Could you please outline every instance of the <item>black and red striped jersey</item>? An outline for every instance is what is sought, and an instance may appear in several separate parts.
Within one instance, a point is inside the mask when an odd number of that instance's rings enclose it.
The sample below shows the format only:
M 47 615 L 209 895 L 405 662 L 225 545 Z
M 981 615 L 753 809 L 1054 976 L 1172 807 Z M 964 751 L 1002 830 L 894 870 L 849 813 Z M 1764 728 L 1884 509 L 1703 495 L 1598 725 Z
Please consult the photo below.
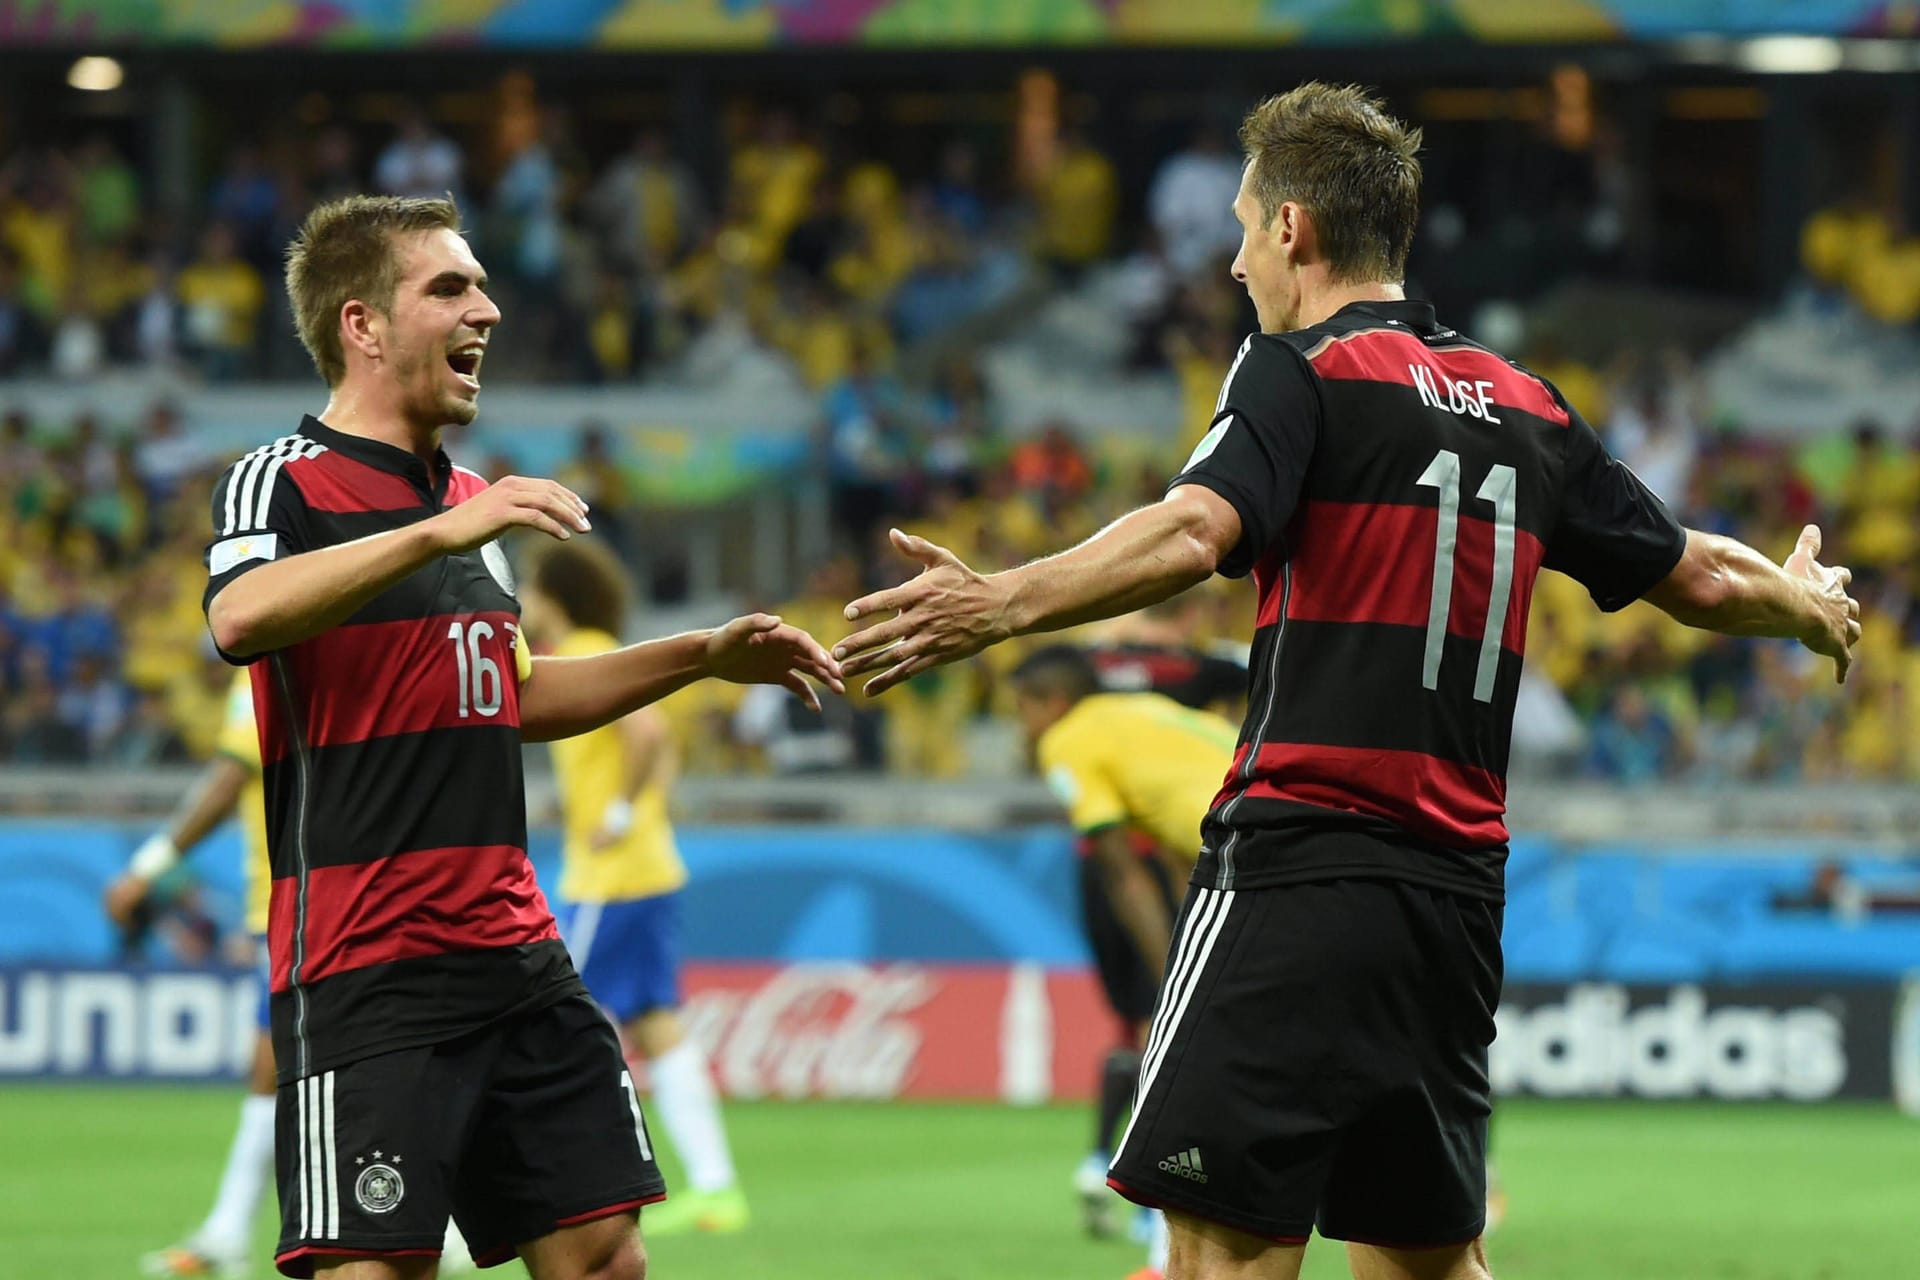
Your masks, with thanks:
M 1240 660 L 1190 647 L 1130 642 L 1094 646 L 1087 650 L 1103 687 L 1112 691 L 1149 691 L 1163 694 L 1191 708 L 1218 711 L 1231 717 L 1237 714 L 1247 692 L 1247 668 Z
M 1230 577 L 1253 573 L 1259 595 L 1248 710 L 1234 764 L 1206 821 L 1195 882 L 1224 890 L 1344 876 L 1387 876 L 1490 898 L 1504 895 L 1506 766 L 1534 582 L 1541 567 L 1571 574 L 1608 610 L 1626 606 L 1669 574 L 1685 548 L 1685 530 L 1547 382 L 1438 323 L 1428 303 L 1370 302 L 1350 305 L 1311 329 L 1248 338 L 1225 379 L 1211 428 L 1172 485 L 1205 485 L 1238 510 L 1243 538 L 1219 568 Z
M 310 639 L 252 660 L 251 678 L 261 749 L 273 881 L 269 922 L 273 1035 L 281 1080 L 299 1079 L 373 1054 L 450 1039 L 515 1009 L 538 1007 L 582 989 L 527 858 L 519 705 L 523 650 L 511 571 L 497 543 L 435 561 L 374 598 L 344 622 Z M 432 466 L 394 446 L 335 431 L 309 416 L 296 433 L 256 450 L 230 468 L 215 487 L 206 604 L 229 583 L 265 563 L 407 526 L 477 495 L 487 483 L 438 454 Z

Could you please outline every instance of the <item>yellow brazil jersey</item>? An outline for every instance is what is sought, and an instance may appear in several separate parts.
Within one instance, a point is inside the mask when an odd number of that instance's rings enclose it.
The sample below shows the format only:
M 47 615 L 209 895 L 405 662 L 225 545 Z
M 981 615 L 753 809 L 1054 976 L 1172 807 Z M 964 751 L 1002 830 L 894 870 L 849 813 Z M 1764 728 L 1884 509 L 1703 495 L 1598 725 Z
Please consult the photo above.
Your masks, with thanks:
M 608 902 L 655 896 L 680 888 L 687 879 L 668 818 L 666 786 L 656 777 L 638 797 L 623 797 L 626 768 L 624 745 L 617 725 L 610 724 L 585 734 L 551 743 L 563 819 L 563 866 L 560 895 L 572 902 Z M 621 798 L 630 799 L 634 807 L 632 827 L 624 838 L 598 850 L 591 843 L 609 803 Z M 616 638 L 598 630 L 580 629 L 555 648 L 557 657 L 582 657 L 617 649 Z
M 1083 834 L 1119 823 L 1145 830 L 1163 849 L 1189 862 L 1197 857 L 1201 823 L 1231 768 L 1237 733 L 1227 721 L 1205 712 L 1193 710 L 1159 693 L 1101 693 L 1086 697 L 1042 735 L 1038 747 L 1039 764 L 1049 784 L 1068 809 L 1072 825 Z
M 245 767 L 250 775 L 237 800 L 236 816 L 242 827 L 244 852 L 245 928 L 256 936 L 267 932 L 272 877 L 268 848 L 260 750 L 256 726 L 249 669 L 237 671 L 230 687 L 224 718 L 216 746 L 217 751 Z

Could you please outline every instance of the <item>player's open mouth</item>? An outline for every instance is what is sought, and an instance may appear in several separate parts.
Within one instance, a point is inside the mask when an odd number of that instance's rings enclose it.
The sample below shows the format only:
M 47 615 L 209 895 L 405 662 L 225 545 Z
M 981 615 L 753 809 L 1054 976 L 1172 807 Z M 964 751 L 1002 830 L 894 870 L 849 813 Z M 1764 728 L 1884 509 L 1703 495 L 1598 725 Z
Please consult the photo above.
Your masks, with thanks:
M 478 374 L 484 353 L 484 345 L 474 344 L 449 353 L 447 360 L 449 366 L 462 381 L 476 390 L 480 386 Z

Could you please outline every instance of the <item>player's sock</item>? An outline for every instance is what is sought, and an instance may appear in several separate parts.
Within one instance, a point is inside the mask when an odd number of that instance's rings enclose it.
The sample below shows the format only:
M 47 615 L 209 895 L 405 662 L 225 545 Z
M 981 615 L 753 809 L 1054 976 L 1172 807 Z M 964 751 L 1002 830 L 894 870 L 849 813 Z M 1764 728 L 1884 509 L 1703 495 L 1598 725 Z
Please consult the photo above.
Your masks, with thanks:
M 196 1243 L 209 1250 L 228 1255 L 244 1255 L 252 1238 L 255 1215 L 273 1167 L 276 1103 L 274 1096 L 248 1095 L 242 1103 L 240 1120 L 233 1138 L 214 1207 L 194 1238 Z
M 732 1187 L 737 1179 L 720 1114 L 718 1100 L 703 1053 L 692 1041 L 685 1041 L 649 1063 L 654 1097 L 660 1118 L 684 1165 L 690 1187 L 695 1192 L 712 1192 Z
M 1140 1072 L 1141 1055 L 1133 1049 L 1115 1049 L 1106 1057 L 1102 1072 L 1097 1117 L 1097 1126 L 1091 1150 L 1110 1151 L 1122 1117 L 1131 1105 Z

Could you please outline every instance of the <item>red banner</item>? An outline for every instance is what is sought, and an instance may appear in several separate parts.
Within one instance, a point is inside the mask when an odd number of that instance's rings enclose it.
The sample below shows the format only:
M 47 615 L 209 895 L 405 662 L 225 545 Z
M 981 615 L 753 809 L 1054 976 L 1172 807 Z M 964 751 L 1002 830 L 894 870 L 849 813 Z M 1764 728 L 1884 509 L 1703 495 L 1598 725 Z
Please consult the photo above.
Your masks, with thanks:
M 1089 970 L 1048 970 L 1036 965 L 1001 967 L 903 963 L 778 965 L 773 964 L 690 964 L 684 973 L 685 1015 L 691 1036 L 705 1049 L 720 1089 L 735 1097 L 892 1099 L 896 1097 L 994 1099 L 1023 1103 L 1092 1097 L 1102 1060 L 1123 1034 Z

